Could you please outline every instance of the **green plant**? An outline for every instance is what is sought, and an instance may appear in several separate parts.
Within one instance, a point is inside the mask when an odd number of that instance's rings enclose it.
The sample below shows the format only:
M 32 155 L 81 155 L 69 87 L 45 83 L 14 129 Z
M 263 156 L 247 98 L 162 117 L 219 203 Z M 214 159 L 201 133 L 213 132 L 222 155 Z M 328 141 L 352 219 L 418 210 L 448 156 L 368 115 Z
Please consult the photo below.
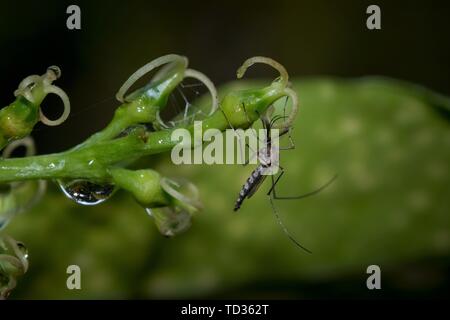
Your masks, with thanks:
M 8 236 L 0 237 L 0 300 L 6 298 L 16 285 L 17 278 L 23 275 L 28 270 L 28 262 L 27 258 L 28 256 L 26 247 L 21 243 Z
M 51 187 L 37 205 L 13 220 L 6 231 L 28 244 L 30 255 L 30 271 L 11 294 L 12 299 L 63 299 L 198 298 L 207 297 L 218 298 L 262 296 L 276 298 L 373 297 L 373 292 L 366 289 L 366 267 L 375 263 L 382 269 L 383 295 L 389 297 L 428 297 L 446 294 L 445 277 L 448 264 L 450 219 L 448 213 L 449 169 L 449 124 L 444 112 L 449 109 L 449 99 L 417 85 L 387 78 L 369 77 L 350 79 L 332 77 L 290 78 L 292 89 L 299 94 L 301 110 L 293 125 L 292 136 L 297 148 L 280 153 L 280 163 L 288 172 L 279 187 L 284 194 L 306 192 L 325 182 L 334 172 L 339 174 L 338 180 L 318 195 L 299 201 L 279 201 L 275 204 L 286 225 L 296 238 L 314 253 L 308 256 L 291 244 L 276 224 L 266 194 L 270 187 L 267 181 L 238 214 L 233 214 L 233 205 L 244 180 L 255 167 L 236 165 L 173 165 L 167 152 L 153 159 L 151 167 L 164 175 L 184 177 L 195 183 L 201 193 L 203 209 L 196 217 L 191 230 L 173 239 L 163 239 L 150 216 L 125 192 L 121 192 L 99 206 L 81 207 L 64 198 L 56 187 Z M 73 263 L 82 267 L 83 290 L 66 290 L 64 268 Z M 267 80 L 240 80 L 218 87 L 219 97 L 238 90 L 262 87 Z M 415 281 L 433 273 L 433 281 Z M 443 288 L 440 294 L 430 293 L 430 288 Z M 283 98 L 277 104 L 283 106 Z
M 280 77 L 265 88 L 231 92 L 224 98 L 219 109 L 215 89 L 211 81 L 199 72 L 187 68 L 187 58 L 175 55 L 169 55 L 157 59 L 140 69 L 127 80 L 117 94 L 118 100 L 124 102 L 117 109 L 113 118 L 106 128 L 95 134 L 79 145 L 67 151 L 55 154 L 0 160 L 0 183 L 8 183 L 20 181 L 40 179 L 60 179 L 67 180 L 82 179 L 96 185 L 113 185 L 131 192 L 139 203 L 150 208 L 178 205 L 184 206 L 160 186 L 162 178 L 157 172 L 147 169 L 133 171 L 125 168 L 129 164 L 143 156 L 169 151 L 178 142 L 171 139 L 173 129 L 184 127 L 192 133 L 195 126 L 186 123 L 194 118 L 183 118 L 170 127 L 161 120 L 160 113 L 165 108 L 169 95 L 185 77 L 193 77 L 205 83 L 212 95 L 212 105 L 211 110 L 202 121 L 203 129 L 215 128 L 222 131 L 228 128 L 247 128 L 277 100 L 284 96 L 293 97 L 296 105 L 296 94 L 287 87 L 288 77 L 284 68 L 277 63 L 267 58 L 254 58 L 247 60 L 238 71 L 238 78 L 242 77 L 248 67 L 254 63 L 259 62 L 272 64 L 281 72 Z M 18 97 L 14 103 L 3 109 L 0 118 L 0 124 L 5 124 L 9 119 L 8 125 L 0 127 L 3 141 L 11 141 L 22 137 L 30 132 L 38 120 L 38 112 L 41 103 L 47 92 L 53 92 L 45 88 L 46 79 L 56 80 L 57 76 L 53 73 L 54 68 L 49 68 L 48 73 L 31 86 L 27 79 L 19 86 Z M 124 97 L 125 91 L 142 75 L 163 64 L 168 64 L 144 87 Z M 296 114 L 295 108 L 282 126 L 289 126 Z M 68 103 L 65 103 L 65 113 L 68 109 Z M 151 127 L 143 125 L 148 123 Z M 191 206 L 184 208 L 190 210 Z
M 188 60 L 184 57 L 171 54 L 154 60 L 135 72 L 121 87 L 116 96 L 122 104 L 118 107 L 111 122 L 102 130 L 96 133 L 80 144 L 62 153 L 36 156 L 29 155 L 21 158 L 7 158 L 15 144 L 24 143 L 38 121 L 51 125 L 58 125 L 68 118 L 71 104 L 63 90 L 51 84 L 62 75 L 58 67 L 50 67 L 43 76 L 32 75 L 24 79 L 15 93 L 17 98 L 14 102 L 0 111 L 0 148 L 4 148 L 4 159 L 0 160 L 0 184 L 9 185 L 10 191 L 0 198 L 1 215 L 0 228 L 5 226 L 14 212 L 24 208 L 26 203 L 35 202 L 36 188 L 30 188 L 26 193 L 26 200 L 17 200 L 22 187 L 34 187 L 39 180 L 56 180 L 65 194 L 80 204 L 92 205 L 100 203 L 107 199 L 119 188 L 126 190 L 132 194 L 138 203 L 144 207 L 154 219 L 159 230 L 166 236 L 173 236 L 189 227 L 191 215 L 201 208 L 198 191 L 194 185 L 186 180 L 163 177 L 157 171 L 147 168 L 135 170 L 128 167 L 141 157 L 169 151 L 179 142 L 171 138 L 174 129 L 184 128 L 193 133 L 193 120 L 202 120 L 202 129 L 248 128 L 277 100 L 285 96 L 291 97 L 293 102 L 290 114 L 280 127 L 288 128 L 296 116 L 298 103 L 297 94 L 288 87 L 288 75 L 284 67 L 269 58 L 259 57 L 249 58 L 237 71 L 238 79 L 243 76 L 248 67 L 256 63 L 269 64 L 280 72 L 280 76 L 268 86 L 256 89 L 234 91 L 225 96 L 219 105 L 215 86 L 206 76 L 199 72 L 188 68 Z M 170 94 L 187 77 L 194 78 L 204 83 L 212 97 L 209 111 L 197 109 L 185 110 L 185 114 L 175 114 L 171 121 L 166 122 L 161 119 Z M 59 95 L 64 103 L 63 115 L 53 122 L 44 116 L 41 105 L 46 96 L 51 93 Z M 127 95 L 128 90 L 139 78 L 158 67 L 162 67 L 147 85 Z

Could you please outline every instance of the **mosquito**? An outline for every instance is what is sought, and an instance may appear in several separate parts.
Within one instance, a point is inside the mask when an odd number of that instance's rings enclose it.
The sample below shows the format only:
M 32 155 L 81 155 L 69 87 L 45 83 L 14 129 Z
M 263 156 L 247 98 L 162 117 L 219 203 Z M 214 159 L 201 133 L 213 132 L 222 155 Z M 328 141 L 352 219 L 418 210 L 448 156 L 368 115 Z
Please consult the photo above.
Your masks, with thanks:
M 281 148 L 272 148 L 271 130 L 276 122 L 288 118 L 284 115 L 277 115 L 269 120 L 267 116 L 260 117 L 263 127 L 266 132 L 266 138 L 263 142 L 264 146 L 255 152 L 260 164 L 254 169 L 242 187 L 240 191 L 234 207 L 235 212 L 240 209 L 245 199 L 249 199 L 254 195 L 265 180 L 267 176 L 266 171 L 271 169 L 273 165 L 277 165 L 280 172 L 276 179 L 274 174 L 270 174 L 272 184 L 267 194 L 269 198 L 274 216 L 284 232 L 293 243 L 310 254 L 312 252 L 300 244 L 291 234 L 282 221 L 274 204 L 274 200 L 296 200 L 308 197 L 316 194 L 328 187 L 338 176 L 335 175 L 326 183 L 320 187 L 310 192 L 296 196 L 281 196 L 276 194 L 276 186 L 285 172 L 284 168 L 273 161 L 279 157 L 274 157 L 276 150 L 290 150 L 295 149 L 295 145 L 292 139 L 291 132 L 291 127 L 281 129 L 279 133 L 279 137 L 288 134 L 289 146 Z M 250 145 L 246 144 L 249 149 Z M 286 98 L 285 108 L 287 103 Z

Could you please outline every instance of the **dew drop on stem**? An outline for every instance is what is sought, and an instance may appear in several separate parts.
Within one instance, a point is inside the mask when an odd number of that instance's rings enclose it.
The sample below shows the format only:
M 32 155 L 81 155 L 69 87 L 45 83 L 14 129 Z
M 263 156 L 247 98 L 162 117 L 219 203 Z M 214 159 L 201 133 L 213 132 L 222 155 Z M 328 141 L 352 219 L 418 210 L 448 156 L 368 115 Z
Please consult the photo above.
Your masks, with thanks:
M 85 180 L 76 180 L 67 181 L 59 180 L 56 181 L 60 188 L 67 197 L 72 200 L 79 204 L 84 205 L 96 205 L 102 203 L 110 198 L 116 189 L 116 187 L 112 184 L 100 184 Z

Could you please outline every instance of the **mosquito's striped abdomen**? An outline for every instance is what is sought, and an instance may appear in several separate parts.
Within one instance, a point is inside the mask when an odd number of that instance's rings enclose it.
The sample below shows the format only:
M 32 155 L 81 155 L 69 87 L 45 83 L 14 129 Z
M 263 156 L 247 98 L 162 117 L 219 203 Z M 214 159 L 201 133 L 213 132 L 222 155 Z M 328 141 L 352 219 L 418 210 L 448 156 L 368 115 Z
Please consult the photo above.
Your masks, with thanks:
M 263 178 L 262 174 L 264 169 L 264 165 L 259 165 L 252 173 L 248 179 L 247 178 L 246 182 L 241 189 L 237 200 L 234 207 L 234 211 L 237 211 L 241 206 L 243 202 L 248 196 L 250 193 L 251 195 L 253 189 L 258 187 L 260 182 Z

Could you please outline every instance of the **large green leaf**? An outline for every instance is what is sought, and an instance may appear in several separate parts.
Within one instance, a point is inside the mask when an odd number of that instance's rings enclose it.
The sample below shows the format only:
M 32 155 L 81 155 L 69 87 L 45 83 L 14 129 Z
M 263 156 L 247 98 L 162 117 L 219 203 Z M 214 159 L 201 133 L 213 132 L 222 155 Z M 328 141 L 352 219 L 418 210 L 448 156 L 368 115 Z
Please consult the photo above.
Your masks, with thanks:
M 316 284 L 350 278 L 353 288 L 346 291 L 354 295 L 365 286 L 367 265 L 375 264 L 380 266 L 388 286 L 400 288 L 400 294 L 407 294 L 408 288 L 439 287 L 439 279 L 448 275 L 415 267 L 416 261 L 437 261 L 436 266 L 449 257 L 450 242 L 449 191 L 450 136 L 448 100 L 419 87 L 386 79 L 367 78 L 355 80 L 329 79 L 294 80 L 293 85 L 300 98 L 300 111 L 292 134 L 297 148 L 281 153 L 281 165 L 287 170 L 277 189 L 278 194 L 293 195 L 312 191 L 337 173 L 339 177 L 332 185 L 319 194 L 302 200 L 276 202 L 278 212 L 296 239 L 314 253 L 308 254 L 298 248 L 286 237 L 274 218 L 266 192 L 271 184 L 267 181 L 253 198 L 246 200 L 238 214 L 232 211 L 238 192 L 253 168 L 236 165 L 173 165 L 168 155 L 160 158 L 156 167 L 166 176 L 186 176 L 199 187 L 205 210 L 194 218 L 193 227 L 186 233 L 172 239 L 162 238 L 145 212 L 126 195 L 120 193 L 104 204 L 94 207 L 81 207 L 64 198 L 62 194 L 49 192 L 42 203 L 33 210 L 16 218 L 7 232 L 28 244 L 30 256 L 30 270 L 11 297 L 18 298 L 74 298 L 184 297 L 251 296 L 284 297 L 315 296 Z M 69 291 L 66 287 L 66 267 L 75 263 L 82 268 L 82 291 Z M 240 82 L 223 87 L 221 94 L 233 89 L 261 86 L 260 82 Z M 408 266 L 422 276 L 410 277 Z M 331 287 L 325 285 L 321 290 L 326 297 Z

